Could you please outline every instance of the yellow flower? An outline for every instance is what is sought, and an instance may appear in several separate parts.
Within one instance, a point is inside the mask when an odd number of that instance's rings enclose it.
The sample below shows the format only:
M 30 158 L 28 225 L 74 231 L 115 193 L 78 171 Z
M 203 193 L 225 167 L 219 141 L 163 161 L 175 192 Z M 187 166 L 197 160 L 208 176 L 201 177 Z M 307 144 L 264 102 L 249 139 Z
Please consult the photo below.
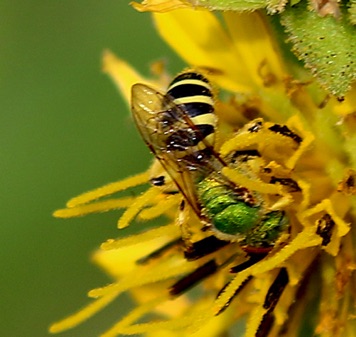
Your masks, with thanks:
M 233 165 L 225 166 L 219 174 L 263 199 L 272 211 L 282 211 L 287 214 L 290 229 L 282 234 L 271 249 L 258 253 L 240 249 L 239 242 L 218 240 L 211 229 L 201 230 L 202 221 L 188 205 L 181 209 L 182 197 L 157 160 L 146 172 L 81 195 L 69 201 L 66 208 L 56 212 L 55 216 L 64 218 L 122 208 L 126 209 L 118 223 L 119 229 L 127 226 L 134 220 L 152 220 L 164 215 L 166 224 L 126 238 L 104 242 L 93 259 L 113 277 L 113 284 L 88 292 L 94 301 L 85 308 L 51 327 L 51 332 L 57 332 L 74 327 L 100 310 L 127 290 L 138 303 L 134 310 L 101 335 L 106 337 L 119 335 L 143 334 L 147 336 L 220 336 L 228 332 L 236 323 L 245 324 L 245 337 L 262 336 L 355 336 L 355 293 L 355 208 L 356 150 L 355 127 L 355 87 L 341 102 L 333 98 L 325 99 L 326 95 L 315 83 L 299 81 L 292 77 L 262 16 L 256 13 L 223 13 L 224 26 L 211 12 L 180 9 L 169 13 L 153 14 L 158 31 L 164 39 L 193 69 L 204 72 L 220 91 L 220 98 L 216 100 L 216 112 L 219 120 L 214 148 L 223 159 L 239 151 L 252 150 L 261 154 L 247 164 L 248 170 L 242 173 Z M 168 76 L 163 70 L 153 79 L 144 79 L 125 62 L 106 51 L 104 58 L 104 71 L 110 75 L 128 102 L 131 86 L 136 83 L 145 83 L 164 92 Z M 138 197 L 101 199 L 128 188 L 147 183 L 153 178 L 164 175 L 167 180 L 163 186 L 152 186 Z
M 146 1 L 141 2 L 143 3 L 132 2 L 131 5 L 137 10 L 142 12 L 147 11 L 164 12 L 176 9 L 191 7 L 192 6 L 188 1 L 180 0 L 150 0 Z

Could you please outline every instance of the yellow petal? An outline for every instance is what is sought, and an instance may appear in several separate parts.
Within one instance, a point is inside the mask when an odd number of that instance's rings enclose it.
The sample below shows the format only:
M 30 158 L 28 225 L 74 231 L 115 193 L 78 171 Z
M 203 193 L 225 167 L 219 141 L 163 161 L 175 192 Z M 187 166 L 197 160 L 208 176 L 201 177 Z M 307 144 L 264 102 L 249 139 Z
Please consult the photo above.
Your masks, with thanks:
M 149 241 L 166 236 L 171 237 L 178 237 L 180 234 L 179 227 L 175 224 L 167 224 L 169 225 L 161 226 L 145 231 L 138 234 L 129 236 L 122 238 L 116 240 L 110 239 L 103 243 L 100 248 L 105 251 L 110 250 L 120 249 L 124 247 L 145 244 Z
M 132 245 L 122 247 L 118 249 L 106 251 L 100 250 L 93 255 L 93 259 L 95 263 L 99 265 L 109 274 L 115 278 L 119 278 L 137 268 L 136 261 L 150 253 L 161 246 L 163 246 L 168 240 L 166 236 L 161 236 L 163 237 L 153 239 L 153 240 L 144 242 L 144 244 L 140 244 L 140 234 L 132 237 L 137 239 L 137 242 L 132 242 Z
M 150 203 L 152 199 L 160 194 L 160 192 L 161 192 L 159 188 L 152 187 L 135 199 L 135 200 L 131 205 L 124 213 L 118 222 L 118 228 L 121 229 L 125 228 L 125 227 L 129 226 L 130 223 L 141 210 Z
M 102 337 L 114 337 L 120 334 L 123 332 L 128 325 L 130 329 L 130 324 L 135 321 L 140 319 L 143 316 L 148 313 L 153 311 L 156 306 L 160 303 L 168 299 L 167 298 L 163 296 L 155 299 L 151 301 L 145 303 L 139 306 L 136 306 L 134 310 L 133 310 L 125 317 L 108 330 L 104 332 L 101 336 Z
M 108 74 L 116 85 L 126 101 L 129 105 L 131 94 L 131 88 L 133 84 L 138 83 L 147 82 L 147 80 L 138 73 L 127 63 L 121 59 L 117 58 L 114 54 L 107 50 L 103 55 L 103 71 Z
M 147 172 L 145 172 L 127 178 L 120 181 L 108 184 L 80 195 L 71 199 L 67 203 L 67 207 L 70 208 L 86 204 L 97 199 L 108 196 L 117 192 L 125 190 L 131 187 L 137 186 L 148 182 L 149 176 Z
M 283 68 L 283 63 L 278 52 L 277 45 L 273 39 L 273 35 L 269 30 L 267 24 L 261 15 L 256 12 L 247 13 L 229 12 L 223 13 L 225 21 L 238 55 L 240 56 L 242 61 L 240 67 L 245 69 L 253 79 L 257 86 L 261 87 L 267 84 L 266 81 L 273 80 L 270 76 L 273 76 L 275 80 L 282 80 L 285 75 L 285 71 Z M 240 81 L 237 77 L 236 81 Z
M 145 0 L 141 2 L 143 3 L 133 2 L 129 3 L 138 11 L 143 12 L 149 11 L 156 12 L 165 12 L 180 8 L 192 7 L 190 6 L 192 5 L 185 1 L 181 0 Z
M 104 201 L 91 203 L 77 206 L 78 207 L 60 209 L 55 211 L 53 214 L 54 217 L 63 218 L 69 218 L 83 216 L 88 214 L 102 212 L 106 212 L 112 210 L 129 207 L 133 203 L 134 199 L 133 197 L 124 197 L 126 198 L 114 199 L 109 199 Z
M 153 16 L 158 30 L 164 40 L 189 64 L 193 67 L 211 69 L 214 80 L 219 86 L 232 91 L 237 91 L 248 92 L 251 88 L 251 78 L 249 75 L 249 70 L 244 68 L 241 56 L 236 53 L 234 43 L 223 28 L 218 20 L 212 13 L 202 10 L 180 9 L 166 13 L 154 13 Z
M 49 331 L 52 333 L 56 333 L 64 331 L 72 328 L 78 325 L 91 317 L 99 311 L 105 307 L 111 302 L 118 296 L 119 292 L 112 292 L 92 302 L 77 312 L 62 320 L 54 323 L 51 325 Z
M 334 111 L 339 115 L 345 117 L 348 115 L 355 114 L 356 98 L 356 85 L 353 85 L 351 89 L 347 94 L 342 102 L 336 102 L 335 105 Z

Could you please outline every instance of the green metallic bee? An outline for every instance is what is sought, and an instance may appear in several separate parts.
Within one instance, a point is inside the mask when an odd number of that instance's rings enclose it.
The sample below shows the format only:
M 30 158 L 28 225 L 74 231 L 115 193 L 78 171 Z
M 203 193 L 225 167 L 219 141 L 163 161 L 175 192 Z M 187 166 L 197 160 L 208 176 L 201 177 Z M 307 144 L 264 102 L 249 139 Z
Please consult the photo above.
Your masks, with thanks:
M 214 96 L 212 86 L 204 75 L 195 71 L 186 71 L 176 77 L 169 86 L 165 95 L 144 84 L 135 84 L 132 89 L 132 112 L 137 126 L 145 142 L 175 183 L 187 202 L 202 221 L 212 232 L 217 239 L 229 242 L 238 242 L 243 249 L 248 252 L 268 251 L 273 247 L 280 236 L 288 227 L 288 221 L 283 211 L 272 211 L 268 210 L 261 195 L 242 186 L 237 186 L 220 173 L 224 166 L 232 167 L 240 173 L 250 175 L 248 163 L 249 158 L 258 155 L 257 151 L 249 150 L 237 152 L 228 158 L 223 158 L 213 149 L 215 132 L 217 120 L 214 110 Z M 162 179 L 156 178 L 152 183 L 163 184 Z

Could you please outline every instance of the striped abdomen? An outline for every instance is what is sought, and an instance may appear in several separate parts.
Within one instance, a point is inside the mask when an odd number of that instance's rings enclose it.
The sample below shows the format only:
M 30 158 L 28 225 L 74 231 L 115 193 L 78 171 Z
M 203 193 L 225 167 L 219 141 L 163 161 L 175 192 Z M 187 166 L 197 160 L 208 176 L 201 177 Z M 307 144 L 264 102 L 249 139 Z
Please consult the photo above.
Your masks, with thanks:
M 171 127 L 172 131 L 166 141 L 168 150 L 181 151 L 185 151 L 190 147 L 196 147 L 200 150 L 205 148 L 208 145 L 213 145 L 214 139 L 214 134 L 216 123 L 216 118 L 214 112 L 214 99 L 211 85 L 207 79 L 202 74 L 194 72 L 187 72 L 177 76 L 170 84 L 167 91 L 167 97 L 180 109 L 169 109 L 164 118 L 166 125 Z

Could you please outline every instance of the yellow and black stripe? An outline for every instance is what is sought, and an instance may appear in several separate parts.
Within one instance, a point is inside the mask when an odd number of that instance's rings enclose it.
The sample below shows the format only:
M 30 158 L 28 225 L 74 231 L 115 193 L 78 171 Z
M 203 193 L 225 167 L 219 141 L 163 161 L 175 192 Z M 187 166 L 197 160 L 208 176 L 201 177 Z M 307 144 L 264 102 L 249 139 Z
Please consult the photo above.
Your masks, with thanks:
M 190 147 L 196 147 L 200 150 L 204 149 L 207 145 L 212 146 L 214 141 L 214 133 L 216 125 L 216 118 L 214 112 L 214 99 L 213 90 L 207 78 L 200 73 L 192 71 L 188 71 L 177 76 L 170 84 L 167 91 L 167 97 L 179 108 L 175 112 L 173 108 L 169 111 L 169 115 L 165 122 L 171 125 L 175 129 L 166 140 L 168 150 L 179 151 L 185 151 Z M 185 114 L 184 120 L 182 116 L 177 116 L 177 114 Z M 188 117 L 189 123 L 186 122 Z

